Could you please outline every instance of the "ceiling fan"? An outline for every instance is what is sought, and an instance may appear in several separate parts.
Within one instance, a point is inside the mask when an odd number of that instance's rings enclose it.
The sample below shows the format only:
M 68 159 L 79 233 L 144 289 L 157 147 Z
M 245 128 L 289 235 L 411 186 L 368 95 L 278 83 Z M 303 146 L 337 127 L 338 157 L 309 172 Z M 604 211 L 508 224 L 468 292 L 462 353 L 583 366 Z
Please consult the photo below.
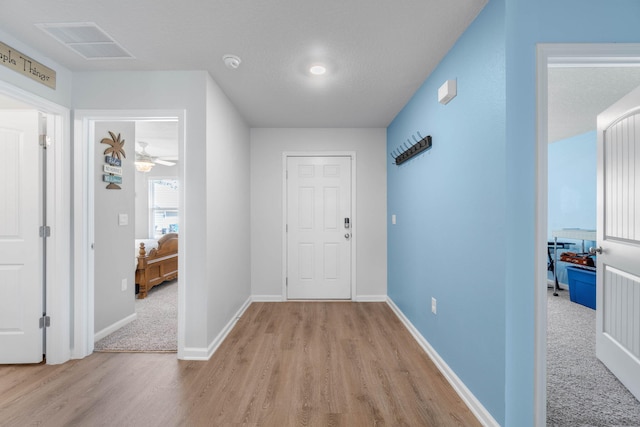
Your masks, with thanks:
M 155 164 L 158 164 L 168 166 L 173 166 L 177 163 L 160 159 L 147 153 L 146 148 L 149 143 L 140 141 L 138 143 L 142 150 L 136 151 L 135 168 L 140 172 L 148 172 L 152 169 Z

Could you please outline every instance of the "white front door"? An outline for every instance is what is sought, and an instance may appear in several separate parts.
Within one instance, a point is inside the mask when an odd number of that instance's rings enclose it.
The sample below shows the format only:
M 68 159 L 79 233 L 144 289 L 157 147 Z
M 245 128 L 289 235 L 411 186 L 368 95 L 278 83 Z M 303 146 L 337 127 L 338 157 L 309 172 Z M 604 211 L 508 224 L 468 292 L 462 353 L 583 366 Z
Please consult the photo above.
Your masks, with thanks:
M 596 355 L 636 397 L 640 400 L 640 86 L 598 116 L 598 184 L 597 240 L 602 252 L 597 256 L 596 339 Z
M 39 113 L 34 110 L 24 111 L 0 111 L 0 363 L 40 363 L 43 358 L 43 331 L 39 323 L 43 313 L 43 244 L 39 234 L 42 217 L 42 159 L 38 136 Z
M 287 298 L 292 299 L 351 299 L 351 244 L 353 225 L 351 214 L 351 157 L 287 157 Z

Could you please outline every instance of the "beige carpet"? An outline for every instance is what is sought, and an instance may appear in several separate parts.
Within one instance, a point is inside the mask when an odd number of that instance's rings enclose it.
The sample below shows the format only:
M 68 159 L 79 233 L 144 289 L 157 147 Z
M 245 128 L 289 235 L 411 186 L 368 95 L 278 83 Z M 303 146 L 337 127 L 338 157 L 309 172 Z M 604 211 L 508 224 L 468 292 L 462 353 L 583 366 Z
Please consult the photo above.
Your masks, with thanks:
M 581 427 L 640 426 L 640 403 L 595 356 L 596 311 L 571 301 L 568 290 L 560 291 L 557 297 L 552 295 L 552 290 L 548 290 L 547 365 L 547 427 Z
M 177 352 L 177 300 L 178 280 L 166 282 L 153 288 L 145 299 L 136 299 L 135 308 L 137 319 L 95 343 L 95 351 L 106 352 Z

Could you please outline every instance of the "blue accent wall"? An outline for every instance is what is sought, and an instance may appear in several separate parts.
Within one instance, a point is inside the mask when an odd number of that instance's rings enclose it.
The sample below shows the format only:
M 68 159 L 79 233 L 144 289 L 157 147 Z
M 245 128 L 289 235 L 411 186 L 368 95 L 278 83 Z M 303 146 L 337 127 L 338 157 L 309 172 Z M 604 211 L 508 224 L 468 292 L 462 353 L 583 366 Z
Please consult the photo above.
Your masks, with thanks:
M 506 46 L 506 99 L 507 113 L 506 130 L 507 192 L 506 207 L 507 211 L 506 291 L 505 426 L 530 426 L 534 424 L 535 342 L 535 222 L 536 171 L 536 43 L 640 43 L 640 2 L 633 0 L 602 1 L 598 0 L 537 0 L 500 0 L 505 2 Z
M 536 43 L 640 43 L 640 2 L 633 0 L 604 1 L 600 0 L 490 0 L 488 4 L 388 128 L 388 151 L 393 150 L 417 131 L 433 135 L 433 148 L 400 166 L 388 165 L 388 215 L 397 214 L 397 225 L 388 224 L 388 293 L 391 298 L 501 425 L 524 427 L 534 425 L 536 418 L 534 403 L 535 377 L 535 318 L 536 146 Z M 437 89 L 445 80 L 456 78 L 459 95 L 446 106 L 437 104 Z M 438 315 L 432 315 L 430 311 L 431 296 L 438 300 Z
M 548 241 L 553 241 L 552 231 L 567 228 L 578 228 L 590 230 L 596 230 L 596 202 L 597 168 L 597 153 L 596 149 L 597 135 L 595 130 L 576 136 L 554 142 L 548 146 Z M 561 241 L 576 244 L 569 249 L 558 249 L 558 259 L 561 252 L 567 251 L 582 252 L 582 240 L 558 239 Z M 566 263 L 558 261 L 557 272 L 560 283 L 568 284 L 566 269 Z M 592 241 L 585 241 L 585 250 L 596 244 Z M 553 279 L 553 275 L 549 272 L 549 279 Z
M 549 144 L 548 153 L 548 238 L 552 240 L 551 231 L 568 228 L 596 229 L 596 180 L 597 176 L 596 149 L 597 136 L 595 130 L 584 134 L 565 139 Z
M 474 394 L 499 422 L 504 422 L 505 278 L 504 272 L 505 232 L 505 114 L 504 27 L 503 8 L 498 1 L 487 6 L 388 128 L 388 150 L 392 151 L 418 132 L 433 137 L 433 148 L 397 167 L 389 157 L 388 174 L 388 214 L 396 215 L 397 223 L 388 225 L 388 295 Z M 438 104 L 438 88 L 448 79 L 457 79 L 457 97 L 445 105 Z M 431 297 L 437 299 L 437 316 L 431 313 Z

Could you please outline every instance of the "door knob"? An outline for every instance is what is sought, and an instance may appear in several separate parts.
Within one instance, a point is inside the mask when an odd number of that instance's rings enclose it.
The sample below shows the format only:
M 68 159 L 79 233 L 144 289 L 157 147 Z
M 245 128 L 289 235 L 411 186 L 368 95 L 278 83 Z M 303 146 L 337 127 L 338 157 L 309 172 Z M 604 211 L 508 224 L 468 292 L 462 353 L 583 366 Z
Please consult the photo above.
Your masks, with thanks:
M 345 236 L 346 239 L 349 239 L 350 237 L 350 233 L 346 233 Z
M 598 254 L 602 254 L 603 252 L 603 248 L 600 246 L 596 248 L 594 247 L 590 247 L 589 249 L 589 253 L 593 255 Z

